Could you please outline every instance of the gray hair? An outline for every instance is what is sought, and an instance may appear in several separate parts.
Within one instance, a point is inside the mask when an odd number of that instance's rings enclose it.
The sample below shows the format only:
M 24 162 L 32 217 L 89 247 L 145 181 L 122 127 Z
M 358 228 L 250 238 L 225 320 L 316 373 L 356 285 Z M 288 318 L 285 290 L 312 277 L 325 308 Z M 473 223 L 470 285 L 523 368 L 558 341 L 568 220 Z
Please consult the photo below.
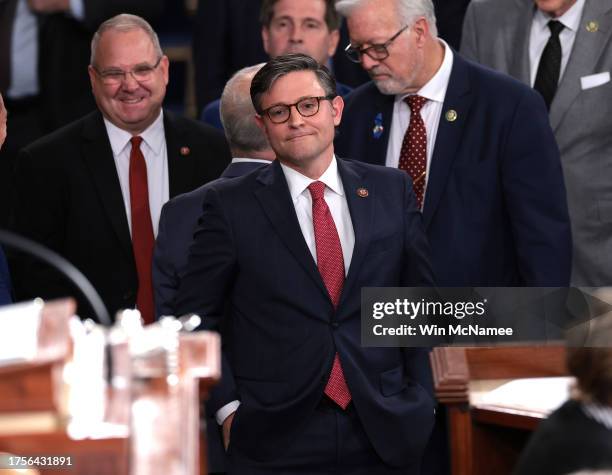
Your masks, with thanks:
M 293 54 L 282 55 L 272 59 L 265 64 L 254 77 L 251 84 L 250 93 L 252 101 L 256 111 L 260 114 L 263 112 L 261 106 L 261 96 L 271 89 L 276 80 L 292 72 L 307 71 L 312 71 L 315 75 L 319 84 L 324 90 L 326 96 L 333 97 L 337 96 L 336 87 L 336 82 L 333 76 L 328 69 L 309 56 L 298 53 L 291 53 Z
M 427 20 L 430 32 L 432 37 L 438 37 L 434 7 L 432 0 L 393 0 L 397 9 L 400 21 L 402 25 L 413 25 L 418 18 L 423 17 Z M 336 3 L 336 9 L 344 18 L 349 17 L 354 9 L 371 0 L 338 0 Z
M 230 149 L 236 149 L 245 152 L 265 150 L 269 148 L 268 142 L 263 132 L 258 126 L 254 118 L 255 112 L 249 93 L 252 78 L 262 67 L 264 63 L 247 67 L 236 72 L 225 85 L 220 101 L 220 110 L 221 120 Z
M 120 32 L 127 32 L 135 30 L 143 30 L 149 37 L 159 58 L 164 55 L 157 35 L 149 23 L 141 17 L 130 14 L 119 14 L 103 22 L 93 36 L 91 43 L 91 48 L 90 65 L 95 65 L 96 54 L 98 45 L 102 35 L 107 31 L 112 30 Z

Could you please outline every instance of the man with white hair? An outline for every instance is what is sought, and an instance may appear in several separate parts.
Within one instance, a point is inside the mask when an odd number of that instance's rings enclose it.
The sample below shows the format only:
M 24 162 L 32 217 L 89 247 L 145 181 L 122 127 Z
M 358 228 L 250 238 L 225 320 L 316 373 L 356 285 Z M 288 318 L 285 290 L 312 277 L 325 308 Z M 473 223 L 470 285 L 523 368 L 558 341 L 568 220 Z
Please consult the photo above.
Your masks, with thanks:
M 569 283 L 571 256 L 571 238 L 564 183 L 558 150 L 550 127 L 544 102 L 536 92 L 515 80 L 466 61 L 437 36 L 432 0 L 340 0 L 335 7 L 347 20 L 351 43 L 346 49 L 347 54 L 370 74 L 372 81 L 348 95 L 345 115 L 336 144 L 339 154 L 364 161 L 404 169 L 412 177 L 432 251 L 432 261 L 437 284 L 444 286 L 521 286 L 564 286 Z

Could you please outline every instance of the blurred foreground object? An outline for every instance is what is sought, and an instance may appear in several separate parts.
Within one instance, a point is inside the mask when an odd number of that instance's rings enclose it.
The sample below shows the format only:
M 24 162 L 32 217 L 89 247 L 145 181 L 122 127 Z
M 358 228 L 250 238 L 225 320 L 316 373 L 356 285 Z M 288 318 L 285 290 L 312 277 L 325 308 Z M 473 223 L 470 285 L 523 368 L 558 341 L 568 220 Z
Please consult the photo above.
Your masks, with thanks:
M 205 441 L 200 440 L 200 400 L 206 397 L 209 389 L 220 377 L 220 341 L 218 335 L 207 332 L 187 333 L 198 325 L 198 317 L 179 319 L 168 317 L 143 328 L 139 311 L 127 310 L 119 313 L 115 325 L 109 329 L 88 321 L 82 322 L 74 316 L 75 303 L 72 299 L 45 303 L 37 301 L 6 307 L 0 311 L 0 403 L 0 451 L 20 456 L 63 459 L 62 465 L 34 467 L 43 475 L 64 473 L 68 467 L 73 474 L 94 475 L 156 475 L 192 475 L 205 473 Z

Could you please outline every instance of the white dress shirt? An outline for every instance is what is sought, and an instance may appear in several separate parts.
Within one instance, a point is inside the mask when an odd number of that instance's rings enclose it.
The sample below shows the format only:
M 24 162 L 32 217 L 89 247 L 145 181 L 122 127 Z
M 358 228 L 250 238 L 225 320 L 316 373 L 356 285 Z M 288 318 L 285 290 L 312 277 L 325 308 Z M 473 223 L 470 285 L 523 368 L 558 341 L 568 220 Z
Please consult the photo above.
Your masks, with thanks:
M 155 238 L 157 235 L 160 215 L 163 204 L 169 200 L 169 183 L 168 160 L 162 111 L 157 118 L 140 136 L 144 139 L 140 147 L 143 154 L 147 168 L 147 177 L 150 212 Z M 129 227 L 131 232 L 131 208 L 129 178 L 129 168 L 132 134 L 116 126 L 106 119 L 104 121 L 110 142 L 118 175 Z
M 453 53 L 447 43 L 440 39 L 438 40 L 444 45 L 444 59 L 439 69 L 434 75 L 416 94 L 428 99 L 421 109 L 420 113 L 425 125 L 427 137 L 426 155 L 427 159 L 426 174 L 428 176 L 444 101 L 449 81 L 453 63 Z M 403 140 L 410 122 L 410 108 L 404 100 L 409 94 L 395 96 L 386 160 L 386 166 L 397 168 L 399 163 L 400 156 Z M 427 185 L 426 181 L 425 190 Z
M 546 45 L 551 35 L 548 23 L 553 18 L 536 8 L 532 22 L 529 43 L 530 77 L 532 87 L 534 85 L 541 56 Z M 559 79 L 560 81 L 566 68 L 580 23 L 584 6 L 585 0 L 577 0 L 575 4 L 556 20 L 563 24 L 564 28 L 559 35 L 562 53 L 560 74 Z
M 336 156 L 334 156 L 328 168 L 318 180 L 314 180 L 281 163 L 281 167 L 285 176 L 301 230 L 307 245 L 316 264 L 316 246 L 312 215 L 312 198 L 307 186 L 316 181 L 323 182 L 326 186 L 324 193 L 324 198 L 330 210 L 339 235 L 344 261 L 345 277 L 349 268 L 354 248 L 355 238 L 352 222 L 342 182 L 338 172 Z M 219 409 L 215 415 L 218 424 L 222 425 L 224 420 L 239 408 L 240 401 L 232 401 Z

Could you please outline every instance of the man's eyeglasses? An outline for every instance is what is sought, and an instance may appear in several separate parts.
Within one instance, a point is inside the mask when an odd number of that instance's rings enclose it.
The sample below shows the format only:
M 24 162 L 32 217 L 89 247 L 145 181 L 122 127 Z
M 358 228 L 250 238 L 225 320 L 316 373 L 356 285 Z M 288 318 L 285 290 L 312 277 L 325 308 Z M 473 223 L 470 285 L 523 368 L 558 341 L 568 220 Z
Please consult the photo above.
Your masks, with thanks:
M 131 70 L 127 71 L 120 69 L 111 69 L 103 71 L 99 71 L 95 66 L 92 66 L 95 71 L 105 85 L 117 85 L 122 83 L 126 80 L 127 74 L 131 74 L 134 79 L 138 82 L 145 82 L 151 79 L 154 71 L 160 64 L 162 58 L 161 56 L 153 66 L 145 64 L 137 66 Z
M 266 114 L 272 123 L 279 124 L 283 123 L 289 120 L 291 113 L 291 108 L 295 106 L 296 109 L 301 116 L 306 117 L 311 117 L 318 113 L 321 100 L 331 100 L 335 98 L 335 95 L 327 95 L 329 96 L 309 97 L 304 98 L 293 104 L 281 104 L 272 106 L 262 111 L 262 115 Z
M 383 44 L 374 44 L 366 48 L 356 48 L 349 44 L 344 50 L 349 60 L 356 63 L 360 63 L 364 54 L 368 55 L 372 60 L 379 61 L 386 59 L 389 55 L 388 47 L 397 37 L 409 27 L 409 25 L 402 27 L 399 31 Z

